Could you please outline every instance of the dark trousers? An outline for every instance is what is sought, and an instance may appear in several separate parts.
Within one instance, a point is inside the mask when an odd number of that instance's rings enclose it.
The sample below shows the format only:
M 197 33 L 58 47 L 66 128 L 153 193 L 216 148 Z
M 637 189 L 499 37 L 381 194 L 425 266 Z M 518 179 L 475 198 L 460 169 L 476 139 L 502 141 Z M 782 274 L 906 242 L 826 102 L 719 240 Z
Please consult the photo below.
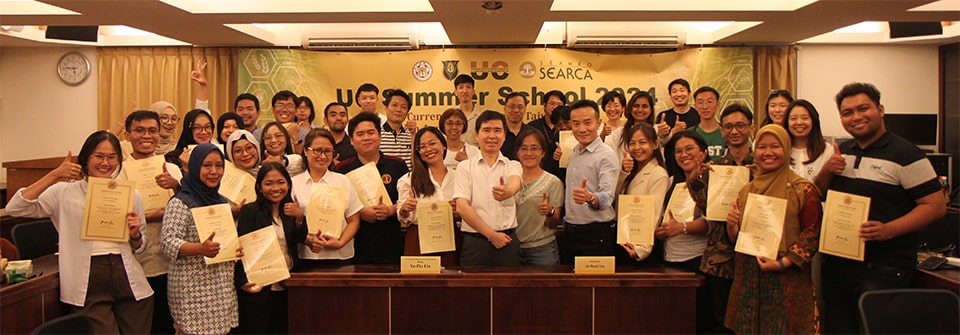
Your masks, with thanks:
M 711 314 L 714 319 L 714 329 L 709 333 L 722 334 L 733 334 L 733 332 L 724 326 L 724 321 L 731 288 L 733 283 L 732 279 L 727 279 L 708 274 L 704 274 L 706 279 L 706 288 L 711 298 L 712 304 Z
M 824 308 L 822 325 L 824 334 L 851 334 L 861 332 L 859 318 L 859 309 L 858 304 L 860 296 L 867 291 L 883 289 L 908 288 L 912 280 L 914 269 L 909 269 L 873 262 L 861 262 L 828 255 L 823 255 L 821 278 L 823 289 Z
M 514 229 L 510 229 L 501 232 L 506 234 L 511 238 L 511 242 L 502 248 L 498 249 L 493 246 L 483 235 L 477 233 L 463 232 L 463 247 L 460 254 L 460 266 L 467 266 L 475 265 L 488 266 L 512 266 L 521 265 L 520 248 L 519 240 Z
M 572 224 L 564 222 L 564 232 L 559 242 L 561 250 L 561 264 L 573 265 L 576 256 L 615 256 L 616 237 L 612 228 L 611 229 L 612 222 L 599 222 L 587 224 Z
M 111 254 L 91 257 L 90 272 L 87 287 L 87 292 L 83 307 L 74 306 L 73 310 L 86 316 L 89 320 L 94 333 L 101 334 L 142 334 L 150 332 L 153 310 L 153 296 L 137 301 L 131 289 L 121 255 Z
M 238 308 L 239 324 L 234 333 L 241 334 L 288 334 L 288 302 L 287 291 L 270 291 L 270 287 L 268 286 L 263 288 L 261 292 L 257 294 L 250 294 L 238 289 Z
M 167 297 L 167 275 L 163 274 L 153 277 L 148 277 L 147 280 L 154 291 L 154 295 L 153 320 L 151 330 L 152 334 L 175 334 L 174 322 L 170 313 Z

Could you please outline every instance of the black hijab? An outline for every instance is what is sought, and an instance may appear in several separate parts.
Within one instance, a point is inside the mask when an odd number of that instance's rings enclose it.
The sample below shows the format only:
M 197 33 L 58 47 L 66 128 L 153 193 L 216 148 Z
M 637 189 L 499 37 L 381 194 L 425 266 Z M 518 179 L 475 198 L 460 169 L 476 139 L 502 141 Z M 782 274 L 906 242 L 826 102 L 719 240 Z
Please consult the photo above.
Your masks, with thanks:
M 219 182 L 216 187 L 210 188 L 200 180 L 201 167 L 206 156 L 211 152 L 215 152 L 223 161 L 223 156 L 219 149 L 214 144 L 206 143 L 197 146 L 191 153 L 187 172 L 183 177 L 181 181 L 181 188 L 174 196 L 182 201 L 190 208 L 226 203 L 226 199 L 219 193 Z

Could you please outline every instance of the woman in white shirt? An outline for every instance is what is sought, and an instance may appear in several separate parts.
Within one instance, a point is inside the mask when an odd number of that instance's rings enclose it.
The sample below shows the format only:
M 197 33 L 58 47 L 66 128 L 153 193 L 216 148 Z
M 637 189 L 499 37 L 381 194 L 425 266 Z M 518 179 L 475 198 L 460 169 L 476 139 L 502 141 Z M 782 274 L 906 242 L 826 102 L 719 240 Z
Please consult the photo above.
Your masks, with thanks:
M 272 162 L 277 162 L 283 164 L 291 175 L 297 175 L 305 171 L 305 169 L 302 157 L 294 154 L 294 147 L 293 143 L 300 139 L 291 139 L 286 130 L 281 123 L 274 121 L 264 126 L 259 143 L 262 154 L 261 164 Z
M 790 104 L 783 118 L 782 126 L 787 129 L 793 146 L 790 156 L 790 167 L 795 173 L 812 182 L 825 163 L 834 152 L 834 146 L 826 144 L 821 130 L 819 113 L 809 100 L 799 99 Z
M 459 162 L 480 154 L 479 148 L 463 141 L 462 136 L 465 132 L 474 132 L 474 129 L 466 129 L 467 125 L 467 119 L 464 113 L 458 108 L 449 108 L 440 116 L 439 123 L 439 130 L 446 136 L 447 150 L 443 161 L 448 169 L 455 170 Z
M 409 225 L 405 238 L 404 249 L 404 256 L 417 256 L 422 255 L 419 240 L 419 229 L 416 211 L 419 203 L 447 202 L 456 208 L 453 198 L 454 174 L 455 170 L 449 169 L 444 163 L 444 159 L 447 155 L 447 143 L 439 128 L 427 126 L 421 129 L 416 133 L 413 144 L 414 150 L 412 164 L 412 171 L 406 174 L 398 180 L 398 199 L 397 203 L 402 205 L 397 207 L 398 218 L 402 224 Z M 440 256 L 442 265 L 455 265 L 457 259 L 454 251 L 448 251 L 433 254 Z
M 134 191 L 133 207 L 127 213 L 125 223 L 129 230 L 129 242 L 111 242 L 80 239 L 88 184 L 87 177 L 114 178 L 122 166 L 122 156 L 119 139 L 107 131 L 97 131 L 87 138 L 77 158 L 77 163 L 72 163 L 70 152 L 61 165 L 28 187 L 18 190 L 5 209 L 12 216 L 39 218 L 50 217 L 59 234 L 59 244 L 60 300 L 88 318 L 95 333 L 150 333 L 153 304 L 153 292 L 134 253 L 142 252 L 146 243 L 142 238 L 140 227 L 143 210 L 139 193 Z
M 346 197 L 342 222 L 339 235 L 335 236 L 327 232 L 308 231 L 307 244 L 301 244 L 298 251 L 302 264 L 349 265 L 354 257 L 354 238 L 360 224 L 359 212 L 363 207 L 351 182 L 346 176 L 329 170 L 333 162 L 335 152 L 334 147 L 335 140 L 332 134 L 326 129 L 319 128 L 310 130 L 305 137 L 301 159 L 306 163 L 307 172 L 291 177 L 293 194 L 297 200 L 302 212 L 308 215 L 311 196 L 311 191 L 315 185 L 322 184 L 341 188 Z
M 619 194 L 650 195 L 654 196 L 654 215 L 659 218 L 661 214 L 666 195 L 670 186 L 670 178 L 665 170 L 657 132 L 651 124 L 644 122 L 639 122 L 625 131 L 626 141 L 625 147 L 629 148 L 623 162 L 617 189 Z M 628 242 L 621 245 L 634 260 L 641 261 L 648 257 L 653 248 L 653 244 L 635 244 Z M 618 230 L 624 228 L 618 226 Z

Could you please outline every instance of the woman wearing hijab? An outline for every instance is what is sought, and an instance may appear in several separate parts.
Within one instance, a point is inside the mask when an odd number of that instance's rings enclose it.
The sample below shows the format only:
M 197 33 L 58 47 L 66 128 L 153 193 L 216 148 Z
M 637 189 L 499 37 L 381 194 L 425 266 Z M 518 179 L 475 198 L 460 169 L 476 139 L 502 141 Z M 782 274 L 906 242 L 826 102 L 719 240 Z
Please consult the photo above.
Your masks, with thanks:
M 164 155 L 174 150 L 176 147 L 177 142 L 173 135 L 175 131 L 180 118 L 175 108 L 169 102 L 163 101 L 157 101 L 150 106 L 149 110 L 157 113 L 160 118 L 160 126 L 159 133 L 160 137 L 156 149 L 155 154 L 160 155 Z
M 755 160 L 758 170 L 752 181 L 741 189 L 734 209 L 727 216 L 727 234 L 735 242 L 740 229 L 741 213 L 749 192 L 787 200 L 787 206 L 782 235 L 776 260 L 737 253 L 734 278 L 727 307 L 725 325 L 736 333 L 812 334 L 819 331 L 816 302 L 809 264 L 818 247 L 822 210 L 819 193 L 815 186 L 792 171 L 789 166 L 790 138 L 786 130 L 781 125 L 766 125 L 758 132 L 754 152 Z
M 239 168 L 249 173 L 253 176 L 256 176 L 260 165 L 260 158 L 259 151 L 260 146 L 254 135 L 244 129 L 234 131 L 225 143 L 226 147 L 226 153 L 229 161 Z
M 178 333 L 199 334 L 225 334 L 238 325 L 238 310 L 236 290 L 234 286 L 234 263 L 228 262 L 206 265 L 203 257 L 215 257 L 221 250 L 213 235 L 202 237 L 198 235 L 191 209 L 228 202 L 218 192 L 223 171 L 223 155 L 213 143 L 199 144 L 191 153 L 187 172 L 181 182 L 181 188 L 168 203 L 163 221 L 161 237 L 163 251 L 174 260 L 170 267 L 168 283 L 168 298 L 171 312 Z M 222 250 L 222 252 L 241 252 L 237 250 Z
M 49 216 L 59 234 L 59 278 L 60 300 L 71 306 L 73 311 L 82 314 L 88 318 L 94 333 L 150 333 L 153 305 L 153 292 L 134 253 L 143 251 L 146 244 L 139 229 L 143 212 L 140 194 L 135 191 L 133 206 L 126 215 L 130 238 L 128 242 L 114 242 L 83 240 L 81 235 L 86 193 L 88 185 L 87 177 L 114 178 L 122 165 L 122 156 L 119 141 L 114 135 L 106 131 L 97 131 L 88 137 L 82 147 L 76 163 L 71 162 L 70 152 L 62 164 L 28 187 L 18 190 L 5 209 L 11 216 L 40 218 Z M 116 281 L 121 278 L 126 282 Z

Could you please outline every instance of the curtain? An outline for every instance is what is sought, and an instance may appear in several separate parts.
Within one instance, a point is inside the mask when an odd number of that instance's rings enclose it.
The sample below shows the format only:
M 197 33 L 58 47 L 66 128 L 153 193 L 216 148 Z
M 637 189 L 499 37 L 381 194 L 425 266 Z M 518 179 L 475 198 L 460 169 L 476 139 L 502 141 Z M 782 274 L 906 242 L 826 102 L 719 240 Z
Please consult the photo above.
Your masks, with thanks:
M 237 95 L 238 48 L 162 47 L 112 47 L 98 49 L 98 100 L 99 104 L 98 125 L 100 129 L 108 129 L 117 122 L 123 123 L 126 114 L 132 110 L 133 103 L 140 110 L 148 109 L 152 103 L 163 100 L 171 103 L 182 119 L 185 114 L 194 108 L 199 86 L 189 76 L 199 60 L 205 60 L 207 64 L 204 74 L 208 82 L 209 108 L 215 120 L 221 114 L 232 110 L 233 100 Z M 174 134 L 177 139 L 182 127 L 182 122 Z
M 797 60 L 795 46 L 754 46 L 754 96 L 756 109 L 754 118 L 755 124 L 760 125 L 767 120 L 766 101 L 771 92 L 781 89 L 787 89 L 795 98 L 797 79 L 796 68 Z

